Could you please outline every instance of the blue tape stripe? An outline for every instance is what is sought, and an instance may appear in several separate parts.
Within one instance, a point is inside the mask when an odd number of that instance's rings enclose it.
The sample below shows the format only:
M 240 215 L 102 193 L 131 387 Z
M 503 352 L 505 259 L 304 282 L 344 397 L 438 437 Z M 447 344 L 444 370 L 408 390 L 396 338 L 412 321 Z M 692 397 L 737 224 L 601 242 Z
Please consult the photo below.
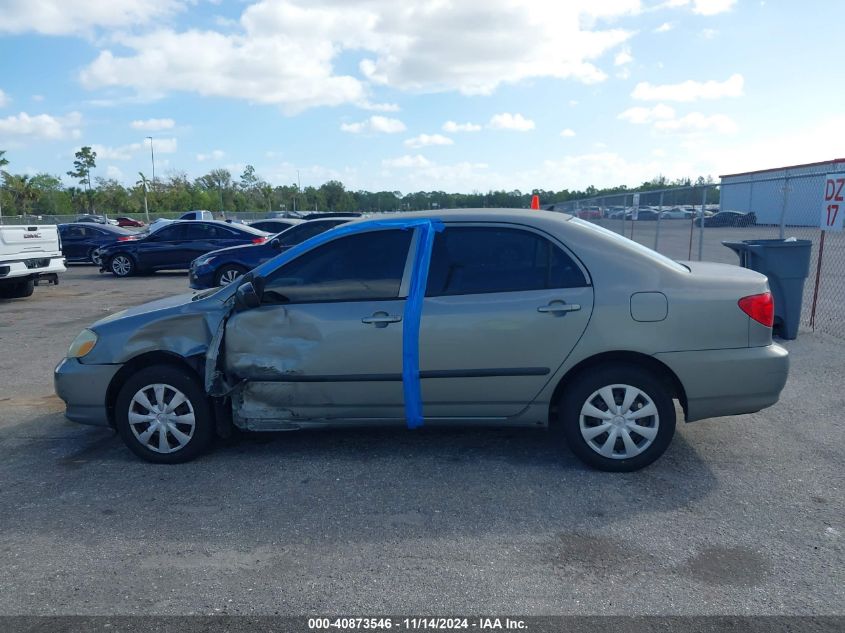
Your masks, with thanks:
M 339 237 L 367 232 L 375 228 L 394 229 L 419 229 L 420 235 L 412 268 L 410 285 L 403 316 L 402 378 L 406 421 L 409 429 L 417 428 L 423 425 L 422 399 L 419 372 L 419 338 L 422 309 L 435 233 L 444 230 L 444 224 L 438 219 L 420 218 L 402 219 L 392 219 L 367 221 L 341 225 L 298 244 L 278 256 L 254 269 L 254 275 L 266 276 L 303 253 Z

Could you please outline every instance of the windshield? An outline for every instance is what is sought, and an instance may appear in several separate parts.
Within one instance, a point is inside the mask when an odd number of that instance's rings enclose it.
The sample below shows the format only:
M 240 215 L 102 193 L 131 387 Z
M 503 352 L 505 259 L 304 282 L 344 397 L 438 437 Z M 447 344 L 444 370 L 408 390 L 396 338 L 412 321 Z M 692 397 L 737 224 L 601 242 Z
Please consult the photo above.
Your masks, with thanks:
M 619 243 L 624 243 L 625 245 L 638 251 L 643 255 L 651 259 L 676 270 L 680 272 L 690 272 L 688 268 L 648 247 L 644 246 L 617 233 L 593 223 L 576 218 L 572 218 L 570 221 L 584 227 L 599 233 Z

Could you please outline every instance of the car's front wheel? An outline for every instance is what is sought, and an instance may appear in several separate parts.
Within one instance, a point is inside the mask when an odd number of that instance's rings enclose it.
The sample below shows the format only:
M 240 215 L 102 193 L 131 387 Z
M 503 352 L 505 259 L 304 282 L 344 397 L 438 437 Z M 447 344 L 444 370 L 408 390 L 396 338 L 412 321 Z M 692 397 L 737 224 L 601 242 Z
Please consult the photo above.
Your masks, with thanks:
M 235 265 L 223 265 L 217 272 L 215 276 L 215 281 L 217 286 L 222 286 L 230 284 L 244 274 L 244 269 Z
M 207 450 L 214 439 L 214 423 L 208 399 L 198 382 L 188 370 L 165 365 L 146 367 L 129 378 L 120 389 L 115 405 L 115 419 L 117 431 L 130 450 L 143 459 L 157 463 L 181 463 L 193 459 Z
M 132 275 L 135 271 L 136 268 L 134 260 L 128 254 L 122 253 L 118 253 L 112 257 L 109 263 L 109 268 L 114 275 L 120 277 L 126 277 Z
M 570 448 L 582 461 L 600 470 L 619 472 L 629 472 L 645 467 L 661 456 L 670 443 L 675 431 L 676 415 L 671 392 L 662 381 L 650 371 L 635 365 L 621 364 L 600 367 L 584 372 L 575 378 L 562 397 L 559 408 L 559 424 Z

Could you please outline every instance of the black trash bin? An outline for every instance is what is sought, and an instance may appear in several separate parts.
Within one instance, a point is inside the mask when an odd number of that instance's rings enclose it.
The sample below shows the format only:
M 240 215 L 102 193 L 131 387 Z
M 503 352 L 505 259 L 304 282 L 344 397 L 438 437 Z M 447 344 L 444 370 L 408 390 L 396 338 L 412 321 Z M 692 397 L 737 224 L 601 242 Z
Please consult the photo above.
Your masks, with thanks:
M 741 266 L 765 274 L 768 278 L 774 301 L 775 313 L 774 332 L 786 340 L 796 339 L 800 322 L 804 284 L 809 272 L 811 248 L 812 242 L 808 240 L 775 239 L 746 240 L 739 242 L 722 241 L 724 245 L 738 253 Z

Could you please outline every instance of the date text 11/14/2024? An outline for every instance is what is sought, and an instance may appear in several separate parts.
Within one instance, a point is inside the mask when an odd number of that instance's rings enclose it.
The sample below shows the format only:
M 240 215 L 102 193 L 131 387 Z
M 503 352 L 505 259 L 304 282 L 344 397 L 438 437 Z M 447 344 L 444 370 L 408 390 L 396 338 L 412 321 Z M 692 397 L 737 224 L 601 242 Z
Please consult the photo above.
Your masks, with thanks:
M 411 617 L 394 618 L 386 617 L 337 617 L 333 618 L 325 617 L 308 618 L 308 630 L 471 630 L 526 630 L 527 626 L 524 620 L 510 618 L 488 617 L 477 617 L 473 618 L 459 617 L 420 617 Z

